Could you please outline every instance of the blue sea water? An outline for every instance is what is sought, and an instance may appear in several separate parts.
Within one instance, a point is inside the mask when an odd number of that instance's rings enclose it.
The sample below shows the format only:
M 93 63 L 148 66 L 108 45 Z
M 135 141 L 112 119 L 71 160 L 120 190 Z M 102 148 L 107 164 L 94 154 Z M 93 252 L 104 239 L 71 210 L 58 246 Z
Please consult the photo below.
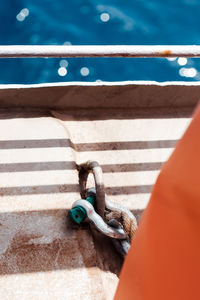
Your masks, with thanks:
M 55 45 L 70 44 L 74 45 L 81 44 L 85 45 L 98 44 L 136 44 L 144 45 L 169 44 L 173 45 L 180 44 L 200 44 L 200 0 L 194 0 L 86 0 L 59 0 L 55 1 L 49 0 L 1 0 L 0 9 L 0 44 L 4 45 L 19 44 L 35 45 L 33 44 Z M 196 58 L 190 59 L 181 59 L 169 60 L 164 58 L 67 58 L 63 60 L 51 58 L 26 58 L 22 59 L 0 59 L 0 83 L 24 83 L 22 84 L 66 81 L 94 81 L 98 80 L 109 81 L 134 80 L 145 80 L 168 81 L 175 80 L 196 81 L 200 80 L 200 59 Z

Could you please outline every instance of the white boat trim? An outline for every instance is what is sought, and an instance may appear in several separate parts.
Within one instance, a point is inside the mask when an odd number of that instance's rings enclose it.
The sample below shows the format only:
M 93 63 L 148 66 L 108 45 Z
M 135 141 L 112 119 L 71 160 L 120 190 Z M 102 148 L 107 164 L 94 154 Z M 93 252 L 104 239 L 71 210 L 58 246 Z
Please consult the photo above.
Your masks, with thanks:
M 200 57 L 200 45 L 0 45 L 0 58 L 19 57 Z
M 126 86 L 131 85 L 152 86 L 152 85 L 164 87 L 165 86 L 186 86 L 190 87 L 196 86 L 200 86 L 200 81 L 191 82 L 181 81 L 167 81 L 163 82 L 151 81 L 113 81 L 115 82 L 109 81 L 95 81 L 93 82 L 72 81 L 68 82 L 57 82 L 49 83 L 29 84 L 0 84 L 0 90 L 3 89 L 26 89 L 33 88 L 54 87 L 60 87 L 81 86 L 86 86 L 84 87 L 93 86 Z

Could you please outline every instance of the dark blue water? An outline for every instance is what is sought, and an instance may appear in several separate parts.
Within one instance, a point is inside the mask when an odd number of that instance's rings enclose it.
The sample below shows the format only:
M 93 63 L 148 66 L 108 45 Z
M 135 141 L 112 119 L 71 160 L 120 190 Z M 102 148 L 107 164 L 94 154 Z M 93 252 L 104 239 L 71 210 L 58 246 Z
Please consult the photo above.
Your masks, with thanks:
M 1 0 L 0 7 L 0 44 L 56 44 L 130 44 L 200 44 L 200 0 L 146 0 L 142 1 L 132 0 L 56 0 Z M 130 58 L 72 58 L 61 63 L 61 59 L 33 59 L 28 58 L 24 59 L 0 59 L 0 83 L 34 83 L 68 81 L 92 81 L 99 80 L 110 81 L 133 80 L 152 80 L 161 81 L 180 80 L 195 81 L 200 80 L 200 59 L 175 60 L 171 61 L 165 58 L 138 59 Z

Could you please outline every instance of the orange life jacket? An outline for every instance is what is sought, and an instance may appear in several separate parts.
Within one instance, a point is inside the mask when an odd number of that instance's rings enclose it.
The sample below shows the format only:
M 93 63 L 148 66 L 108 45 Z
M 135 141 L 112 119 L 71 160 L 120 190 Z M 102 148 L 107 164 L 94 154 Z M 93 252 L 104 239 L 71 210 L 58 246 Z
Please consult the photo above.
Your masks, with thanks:
M 136 234 L 126 259 L 120 276 L 120 280 L 114 300 L 192 300 L 200 300 L 200 108 L 199 106 L 190 125 L 183 137 L 178 143 L 175 150 L 167 162 L 162 169 L 154 187 L 150 201 L 143 215 Z

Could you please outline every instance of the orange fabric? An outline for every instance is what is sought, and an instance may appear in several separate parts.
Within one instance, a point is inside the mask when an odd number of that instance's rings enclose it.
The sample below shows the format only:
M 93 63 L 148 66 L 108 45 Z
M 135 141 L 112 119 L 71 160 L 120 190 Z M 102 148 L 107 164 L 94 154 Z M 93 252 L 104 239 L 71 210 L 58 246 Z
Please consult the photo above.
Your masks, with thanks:
M 170 158 L 163 168 L 154 187 L 149 204 L 143 215 L 132 245 L 124 264 L 116 294 L 114 300 L 127 300 L 131 299 L 136 300 L 195 300 L 200 299 L 200 108 L 198 108 L 192 122 Z

